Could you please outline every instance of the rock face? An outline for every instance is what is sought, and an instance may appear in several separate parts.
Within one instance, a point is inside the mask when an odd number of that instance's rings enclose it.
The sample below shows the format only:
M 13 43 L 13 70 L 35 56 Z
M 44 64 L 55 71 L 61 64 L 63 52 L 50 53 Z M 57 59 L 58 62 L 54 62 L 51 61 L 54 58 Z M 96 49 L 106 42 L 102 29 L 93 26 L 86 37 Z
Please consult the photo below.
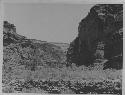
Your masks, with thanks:
M 4 21 L 3 30 L 3 45 L 6 46 L 11 44 L 11 43 L 15 44 L 14 43 L 20 42 L 25 39 L 25 37 L 17 34 L 16 32 L 16 28 L 15 28 L 14 24 L 11 24 L 6 21 Z
M 81 21 L 79 24 L 78 29 L 78 37 L 72 42 L 71 43 L 67 53 L 67 60 L 69 64 L 71 63 L 75 63 L 79 66 L 80 65 L 85 65 L 87 66 L 92 65 L 94 60 L 97 59 L 105 58 L 109 60 L 114 58 L 116 56 L 121 55 L 121 59 L 122 58 L 123 48 L 123 5 L 121 4 L 98 4 L 100 5 L 96 5 L 91 8 L 90 11 L 87 16 L 83 19 Z M 97 53 L 97 51 L 101 51 L 102 52 Z M 99 54 L 100 53 L 100 56 L 98 56 Z

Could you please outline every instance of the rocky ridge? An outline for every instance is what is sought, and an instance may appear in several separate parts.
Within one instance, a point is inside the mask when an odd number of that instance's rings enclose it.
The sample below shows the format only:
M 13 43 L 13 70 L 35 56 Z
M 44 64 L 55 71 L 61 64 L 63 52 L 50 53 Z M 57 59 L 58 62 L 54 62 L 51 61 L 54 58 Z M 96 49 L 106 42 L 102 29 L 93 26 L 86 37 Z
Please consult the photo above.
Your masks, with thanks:
M 48 63 L 53 61 L 55 63 L 63 63 L 65 60 L 64 56 L 64 52 L 62 51 L 60 47 L 50 43 L 43 41 L 36 40 L 32 39 L 27 39 L 27 38 L 16 33 L 16 31 L 14 31 L 15 27 L 16 26 L 12 26 L 12 24 L 9 24 L 9 23 L 5 21 L 4 24 L 3 36 L 4 54 L 5 56 L 4 56 L 4 60 L 8 60 L 5 58 L 9 58 L 7 57 L 6 56 L 10 54 L 10 55 L 12 54 L 13 55 L 17 53 L 18 56 L 20 60 L 25 62 L 29 60 L 27 59 L 32 59 L 34 64 L 35 65 L 41 63 L 42 66 L 45 63 L 47 63 L 43 61 L 48 61 Z M 35 64 L 34 62 L 35 61 Z

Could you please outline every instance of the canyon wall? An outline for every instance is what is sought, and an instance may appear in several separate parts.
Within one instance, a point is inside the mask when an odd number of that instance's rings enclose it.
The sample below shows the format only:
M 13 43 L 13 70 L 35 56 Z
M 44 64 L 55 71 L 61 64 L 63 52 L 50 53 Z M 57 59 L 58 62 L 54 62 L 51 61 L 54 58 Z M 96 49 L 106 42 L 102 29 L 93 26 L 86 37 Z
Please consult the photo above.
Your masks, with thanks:
M 100 4 L 93 6 L 87 16 L 80 21 L 78 28 L 78 35 L 74 41 L 70 43 L 70 46 L 67 53 L 67 58 L 68 64 L 75 63 L 79 66 L 81 65 L 85 65 L 87 66 L 92 65 L 95 60 L 98 59 L 105 59 L 112 60 L 117 57 L 121 59 L 122 61 L 123 45 L 123 5 L 121 4 Z M 122 64 L 121 63 L 120 68 L 122 68 Z M 98 54 L 97 51 L 100 51 Z M 115 65 L 114 63 L 113 65 Z

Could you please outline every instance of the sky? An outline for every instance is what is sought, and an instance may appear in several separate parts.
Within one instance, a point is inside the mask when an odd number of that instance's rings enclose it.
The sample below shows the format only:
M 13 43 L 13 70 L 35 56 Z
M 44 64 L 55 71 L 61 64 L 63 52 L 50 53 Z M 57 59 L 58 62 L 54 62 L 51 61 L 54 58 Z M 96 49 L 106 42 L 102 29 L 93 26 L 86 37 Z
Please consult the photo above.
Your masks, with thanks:
M 79 23 L 88 13 L 90 9 L 93 5 L 91 4 L 71 4 L 53 3 L 7 3 L 5 4 L 4 5 L 4 20 L 6 20 L 15 25 L 18 34 L 25 36 L 30 39 L 34 39 L 51 42 L 56 42 L 69 43 L 73 41 L 76 37 L 78 33 L 78 27 Z

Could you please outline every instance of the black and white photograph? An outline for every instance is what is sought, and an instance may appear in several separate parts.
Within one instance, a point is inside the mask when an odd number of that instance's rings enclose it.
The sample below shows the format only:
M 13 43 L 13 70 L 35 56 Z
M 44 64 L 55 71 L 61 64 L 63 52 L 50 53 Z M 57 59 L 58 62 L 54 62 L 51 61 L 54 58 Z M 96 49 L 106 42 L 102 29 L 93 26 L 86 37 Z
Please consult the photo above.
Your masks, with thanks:
M 123 3 L 84 3 L 44 2 L 33 2 L 23 3 L 19 2 L 13 3 L 3 3 L 3 25 L 2 23 L 3 31 L 3 51 L 2 74 L 2 93 L 14 94 L 15 93 L 24 93 L 45 94 L 81 94 L 96 95 L 100 94 L 107 95 L 107 94 L 114 95 L 123 95 L 123 84 L 122 86 L 123 78 Z

